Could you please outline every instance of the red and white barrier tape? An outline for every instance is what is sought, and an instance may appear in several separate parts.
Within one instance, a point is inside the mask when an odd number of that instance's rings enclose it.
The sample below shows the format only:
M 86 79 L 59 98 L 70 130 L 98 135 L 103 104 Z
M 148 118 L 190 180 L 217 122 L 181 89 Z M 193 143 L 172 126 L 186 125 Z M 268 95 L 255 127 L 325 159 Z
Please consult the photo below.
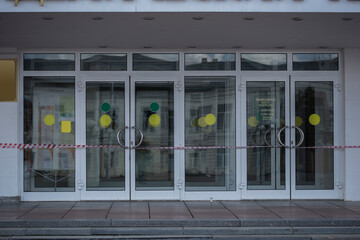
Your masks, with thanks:
M 0 148 L 7 149 L 57 149 L 55 148 L 62 149 L 69 149 L 74 148 L 72 149 L 91 148 L 123 148 L 119 145 L 77 145 L 55 144 L 28 144 L 6 143 L 0 143 Z M 187 146 L 183 147 L 177 146 L 179 147 L 138 147 L 133 149 L 145 150 L 149 150 L 153 149 L 160 150 L 181 150 L 202 149 L 238 149 L 261 148 L 282 148 L 282 146 Z M 360 146 L 315 146 L 311 147 L 295 147 L 298 149 L 349 149 L 360 148 Z

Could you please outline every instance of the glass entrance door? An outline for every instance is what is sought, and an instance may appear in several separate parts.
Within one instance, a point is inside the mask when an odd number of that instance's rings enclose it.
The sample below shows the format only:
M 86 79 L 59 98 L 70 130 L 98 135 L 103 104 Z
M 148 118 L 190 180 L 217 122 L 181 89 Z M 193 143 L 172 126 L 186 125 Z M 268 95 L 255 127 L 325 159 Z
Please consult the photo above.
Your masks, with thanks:
M 318 147 L 335 145 L 335 133 L 337 107 L 333 103 L 337 93 L 334 89 L 335 78 L 294 77 L 290 80 L 286 77 L 247 77 L 246 82 L 246 141 L 248 148 L 246 152 L 246 160 L 243 173 L 246 177 L 246 187 L 243 198 L 295 199 L 308 198 L 310 193 L 312 198 L 340 198 L 339 191 L 335 187 L 338 177 L 338 161 L 334 149 L 322 149 Z
M 125 78 L 121 80 L 116 79 L 98 80 L 85 80 L 85 90 L 82 97 L 85 98 L 84 131 L 84 144 L 89 145 L 82 153 L 85 159 L 82 163 L 81 179 L 78 183 L 82 200 L 137 200 L 160 199 L 175 199 L 179 197 L 174 187 L 175 157 L 174 150 L 167 150 L 166 147 L 174 147 L 174 81 L 168 78 L 160 79 L 137 78 L 136 79 Z

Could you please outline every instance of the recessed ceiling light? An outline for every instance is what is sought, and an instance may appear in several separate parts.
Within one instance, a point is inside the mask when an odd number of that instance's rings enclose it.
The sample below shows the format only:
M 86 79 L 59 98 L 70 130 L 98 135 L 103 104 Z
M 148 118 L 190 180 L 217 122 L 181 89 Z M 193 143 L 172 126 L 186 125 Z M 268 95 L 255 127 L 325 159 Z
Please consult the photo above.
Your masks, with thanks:
M 243 19 L 247 21 L 251 21 L 255 19 L 256 18 L 250 17 L 244 17 Z
M 188 46 L 188 48 L 189 48 L 193 49 L 197 47 L 195 46 Z
M 240 46 L 233 46 L 234 49 L 239 49 L 243 47 Z
M 100 48 L 108 48 L 108 45 L 104 44 L 101 44 L 97 46 Z
M 345 21 L 352 21 L 354 19 L 350 17 L 343 17 L 342 20 Z
M 54 19 L 54 17 L 46 16 L 41 18 L 46 21 L 50 21 Z
M 204 17 L 200 16 L 195 16 L 191 18 L 194 20 L 199 21 L 200 21 L 204 19 Z
M 153 47 L 150 46 L 144 46 L 145 49 L 149 49 Z
M 145 16 L 147 17 L 143 17 L 142 19 L 147 21 L 151 21 L 155 19 L 156 18 L 149 16 Z
M 277 46 L 274 48 L 279 49 L 284 49 L 286 47 L 282 46 Z
M 103 17 L 92 17 L 92 19 L 96 21 L 100 21 L 104 19 Z
M 327 49 L 329 47 L 325 46 L 320 46 L 317 48 L 323 49 Z
M 292 17 L 292 21 L 297 21 L 295 22 L 301 21 L 304 19 L 300 17 L 294 17 L 293 19 Z

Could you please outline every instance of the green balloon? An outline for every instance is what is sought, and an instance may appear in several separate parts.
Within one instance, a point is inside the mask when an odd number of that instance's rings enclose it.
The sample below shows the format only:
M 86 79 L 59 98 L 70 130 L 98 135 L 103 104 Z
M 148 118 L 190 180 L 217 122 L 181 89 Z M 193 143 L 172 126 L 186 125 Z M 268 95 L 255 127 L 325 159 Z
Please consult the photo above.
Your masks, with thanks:
M 101 106 L 101 110 L 105 113 L 109 112 L 111 108 L 111 105 L 110 104 L 105 102 L 105 104 L 104 102 Z
M 150 104 L 149 109 L 153 112 L 155 112 L 159 110 L 159 104 L 155 102 L 154 102 Z

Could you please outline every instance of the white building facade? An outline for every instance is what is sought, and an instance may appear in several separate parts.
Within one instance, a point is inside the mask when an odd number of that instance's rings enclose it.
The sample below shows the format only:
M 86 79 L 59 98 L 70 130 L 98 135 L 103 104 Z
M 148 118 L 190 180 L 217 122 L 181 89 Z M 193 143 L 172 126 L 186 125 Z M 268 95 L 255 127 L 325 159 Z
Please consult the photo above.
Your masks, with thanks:
M 92 1 L 88 0 L 64 1 L 11 0 L 0 3 L 0 88 L 16 91 L 14 97 L 6 97 L 8 90 L 2 91 L 0 122 L 0 199 L 18 199 L 25 201 L 125 200 L 234 200 L 257 199 L 341 199 L 351 201 L 360 201 L 360 137 L 360 95 L 360 1 L 320 0 L 313 2 L 294 0 L 273 1 L 149 0 Z M 13 85 L 8 83 L 8 72 L 13 72 Z M 16 148 L 8 148 L 9 143 L 15 144 Z

